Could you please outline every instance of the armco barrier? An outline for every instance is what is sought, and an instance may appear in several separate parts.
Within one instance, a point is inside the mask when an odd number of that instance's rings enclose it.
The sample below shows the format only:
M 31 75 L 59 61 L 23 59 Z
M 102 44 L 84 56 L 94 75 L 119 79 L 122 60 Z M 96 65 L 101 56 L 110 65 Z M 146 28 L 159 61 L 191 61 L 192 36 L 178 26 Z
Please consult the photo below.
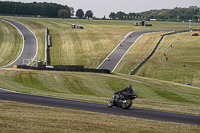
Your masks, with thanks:
M 17 68 L 22 69 L 26 69 L 37 70 L 41 70 L 56 71 L 67 71 L 82 72 L 88 72 L 101 73 L 105 73 L 110 74 L 110 70 L 106 69 L 94 69 L 84 68 L 84 66 L 72 65 L 50 65 L 46 66 L 44 65 L 36 67 L 24 65 L 17 65 Z
M 134 74 L 147 60 L 151 57 L 157 48 L 162 39 L 164 35 L 161 35 L 161 37 L 156 45 L 149 55 L 144 59 L 143 60 L 143 61 L 138 64 L 129 74 L 130 75 Z
M 39 65 L 40 68 L 72 68 L 76 69 L 74 68 L 83 69 L 84 67 L 85 66 L 73 65 L 46 65 L 48 66 L 44 65 Z
M 134 73 L 149 59 L 153 54 L 160 43 L 164 36 L 169 35 L 180 33 L 184 32 L 188 32 L 190 30 L 183 30 L 181 31 L 177 31 L 165 34 L 161 35 L 161 37 L 156 45 L 150 54 L 144 59 L 142 59 L 144 60 L 140 62 L 129 74 L 130 75 L 136 74 Z M 191 31 L 198 31 L 198 29 L 191 29 Z
M 48 32 L 49 34 L 48 27 L 45 32 L 45 62 L 47 66 L 48 64 Z
M 48 65 L 50 60 L 49 53 L 49 48 L 51 45 L 51 37 L 50 37 L 48 28 L 46 28 L 45 35 L 45 61 L 46 65 Z

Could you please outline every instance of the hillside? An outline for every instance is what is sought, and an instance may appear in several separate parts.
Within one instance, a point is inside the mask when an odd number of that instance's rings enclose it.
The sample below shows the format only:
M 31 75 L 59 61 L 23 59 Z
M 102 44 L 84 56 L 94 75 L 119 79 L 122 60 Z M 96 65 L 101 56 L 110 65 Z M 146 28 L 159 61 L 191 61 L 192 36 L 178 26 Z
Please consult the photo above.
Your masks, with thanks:
M 155 30 L 159 29 L 170 30 L 183 30 L 188 29 L 188 23 L 156 22 L 152 22 L 153 26 L 151 27 L 139 27 L 133 26 L 133 21 L 116 21 L 94 20 L 65 19 L 34 18 L 30 18 L 10 17 L 13 19 L 23 23 L 33 31 L 37 35 L 39 47 L 38 51 L 37 58 L 44 61 L 44 39 L 45 29 L 49 27 L 52 42 L 52 46 L 50 49 L 50 61 L 52 65 L 83 65 L 87 68 L 96 68 L 104 59 L 118 44 L 122 40 L 125 35 L 131 31 L 138 30 Z M 183 84 L 187 82 L 190 82 L 198 86 L 199 86 L 198 79 L 198 67 L 197 63 L 196 58 L 198 58 L 198 46 L 196 42 L 198 42 L 199 36 L 190 38 L 189 33 L 186 35 L 178 34 L 167 36 L 162 41 L 153 57 L 140 69 L 136 75 L 170 81 L 181 83 Z M 149 54 L 159 39 L 162 33 L 155 33 L 151 34 L 146 34 L 141 37 L 130 50 L 114 72 L 119 73 L 127 74 L 140 62 Z M 174 52 L 171 50 L 168 51 L 167 56 L 173 56 L 175 53 L 180 55 L 175 56 L 178 60 L 182 60 L 182 62 L 179 62 L 179 66 L 174 64 L 178 63 L 176 59 L 169 57 L 168 63 L 166 62 L 164 57 L 162 56 L 164 51 L 167 49 L 174 40 L 177 40 L 177 36 L 180 36 L 180 41 L 176 41 L 173 48 Z M 86 29 L 72 29 L 70 24 L 78 24 L 78 23 Z M 182 56 L 184 51 L 188 52 L 188 47 L 190 50 L 190 56 Z M 185 67 L 186 72 L 178 71 L 176 70 L 183 70 L 182 65 L 187 63 L 186 68 Z M 181 49 L 182 53 L 177 53 L 176 46 L 182 47 Z M 198 23 L 193 23 L 191 28 L 198 28 Z
M 180 103 L 179 98 L 186 102 L 191 102 L 181 96 L 178 98 L 171 98 L 162 94 L 174 95 L 185 87 L 190 88 L 179 84 L 178 87 L 172 87 L 170 82 L 163 83 L 171 85 L 164 87 L 160 87 L 164 90 L 155 89 L 155 86 L 150 84 L 155 80 L 148 81 L 144 78 L 138 77 L 138 76 L 154 78 L 176 82 L 180 83 L 193 81 L 193 79 L 198 80 L 193 77 L 194 73 L 191 73 L 192 69 L 184 68 L 189 71 L 185 73 L 180 73 L 179 68 L 182 70 L 182 66 L 174 67 L 174 61 L 170 57 L 167 63 L 163 57 L 163 53 L 176 38 L 177 34 L 171 36 L 167 36 L 163 41 L 152 58 L 135 74 L 139 76 L 127 75 L 134 67 L 141 60 L 149 53 L 159 38 L 161 33 L 154 33 L 152 34 L 146 34 L 142 36 L 130 50 L 114 73 L 111 75 L 120 75 L 117 78 L 105 79 L 101 81 L 101 75 L 94 74 L 90 75 L 79 73 L 84 76 L 71 76 L 77 74 L 71 73 L 63 77 L 66 73 L 60 73 L 56 77 L 55 73 L 51 75 L 45 72 L 42 75 L 41 72 L 34 72 L 1 70 L 2 74 L 1 79 L 1 88 L 10 89 L 17 91 L 28 93 L 50 95 L 49 92 L 54 92 L 53 96 L 60 96 L 60 93 L 64 93 L 69 98 L 74 98 L 78 95 L 87 95 L 88 98 L 84 99 L 80 98 L 80 100 L 87 100 L 93 99 L 93 96 L 103 97 L 103 99 L 96 101 L 106 103 L 104 97 L 110 97 L 116 91 L 124 87 L 128 84 L 133 84 L 136 93 L 143 97 L 146 95 L 147 101 L 149 101 L 149 96 L 154 99 L 152 103 L 159 99 L 161 103 L 167 100 L 167 103 L 176 102 Z M 47 27 L 49 28 L 52 39 L 52 46 L 50 50 L 51 63 L 58 65 L 66 64 L 71 65 L 83 65 L 86 67 L 96 68 L 99 64 L 121 40 L 128 31 L 135 30 L 158 29 L 186 29 L 189 25 L 186 23 L 162 23 L 154 22 L 152 27 L 147 27 L 133 26 L 133 21 L 110 21 L 82 20 L 64 19 L 34 18 L 30 18 L 10 17 L 13 19 L 23 23 L 29 27 L 36 35 L 38 39 L 39 49 L 37 57 L 42 59 L 44 62 L 44 32 Z M 71 24 L 79 22 L 85 29 L 82 30 L 78 29 L 71 29 Z M 173 48 L 181 44 L 181 38 L 184 41 L 189 40 L 185 37 L 190 35 L 181 35 L 180 44 L 175 43 Z M 141 86 L 140 82 L 135 83 L 131 80 L 129 78 L 140 79 L 145 83 Z M 79 88 L 83 88 L 87 92 L 78 92 Z M 181 88 L 172 93 L 171 88 Z M 127 81 L 122 80 L 124 76 L 129 76 Z M 149 91 L 150 87 L 152 90 L 147 95 L 143 92 Z M 169 57 L 172 50 L 168 50 L 167 55 Z M 62 90 L 66 87 L 73 90 Z M 169 68 L 174 68 L 174 71 L 169 71 Z M 193 28 L 197 26 L 197 24 L 192 24 Z M 196 97 L 192 95 L 190 99 Z M 121 75 L 120 73 L 124 73 L 126 75 Z M 162 85 L 161 81 L 157 83 Z M 146 107 L 150 109 L 155 107 Z M 194 43 L 190 43 L 190 45 L 194 45 Z M 62 91 L 58 91 L 59 87 Z M 147 88 L 143 90 L 139 88 Z M 143 106 L 139 103 L 139 107 Z M 156 66 L 151 66 L 153 63 Z M 191 64 L 190 64 L 190 66 L 196 66 Z M 166 47 L 165 44 L 169 44 Z M 93 90 L 95 87 L 96 91 Z M 166 90 L 167 88 L 171 90 Z M 96 90 L 101 90 L 100 92 Z
M 138 94 L 138 98 L 134 101 L 133 106 L 135 107 L 151 109 L 168 111 L 173 112 L 185 113 L 189 114 L 200 115 L 199 113 L 200 95 L 199 97 L 200 90 L 199 88 L 191 87 L 175 83 L 136 76 L 131 75 L 113 74 L 102 74 L 90 73 L 68 72 L 38 71 L 30 70 L 8 69 L 0 69 L 0 88 L 16 91 L 24 93 L 40 95 L 56 97 L 68 99 L 72 99 L 84 101 L 88 101 L 102 103 L 106 104 L 111 98 L 114 93 L 115 92 L 124 88 L 129 84 L 133 85 L 134 93 Z
M 200 89 L 197 87 L 192 87 L 183 85 L 181 71 L 187 70 L 184 74 L 185 77 L 189 77 L 187 81 L 192 80 L 192 76 L 199 71 L 198 66 L 194 62 L 197 55 L 199 46 L 194 43 L 197 38 L 190 38 L 189 34 L 177 34 L 165 37 L 154 56 L 134 75 L 127 75 L 141 59 L 148 54 L 159 38 L 161 33 L 153 33 L 143 35 L 130 50 L 120 64 L 114 73 L 110 74 L 84 73 L 75 72 L 41 71 L 13 69 L 0 69 L 0 88 L 24 93 L 85 101 L 100 103 L 106 104 L 111 98 L 113 93 L 124 88 L 130 83 L 133 87 L 134 93 L 138 94 L 138 98 L 133 101 L 133 107 L 166 111 L 173 112 L 196 115 L 200 116 Z M 62 19 L 42 18 L 36 18 L 6 17 L 21 22 L 31 29 L 36 35 L 39 44 L 37 57 L 44 62 L 44 47 L 45 29 L 49 28 L 52 39 L 52 46 L 50 50 L 51 64 L 61 65 L 59 64 L 82 65 L 87 67 L 96 68 L 99 64 L 130 31 L 139 30 L 156 30 L 160 29 L 169 30 L 181 30 L 188 29 L 188 23 L 163 23 L 153 22 L 153 27 L 135 27 L 133 21 L 109 21 Z M 5 132 L 30 132 L 30 130 L 34 132 L 64 132 L 90 132 L 127 132 L 133 130 L 137 132 L 199 132 L 199 126 L 146 120 L 126 117 L 72 110 L 48 107 L 44 107 L 19 103 L 4 101 L 0 101 L 1 108 L 0 113 L 2 127 L 0 131 Z M 183 68 L 181 60 L 175 57 L 183 54 L 182 51 L 190 52 L 191 57 L 195 57 L 190 64 Z M 79 24 L 85 28 L 84 30 L 76 29 L 71 29 L 71 24 Z M 173 49 L 168 49 L 174 40 L 177 40 L 177 36 L 181 39 L 173 44 Z M 163 53 L 165 50 L 169 59 L 166 63 Z M 194 23 L 191 28 L 198 28 L 198 24 Z M 0 22 L 0 29 L 10 26 L 5 26 Z M 173 77 L 168 68 L 173 68 Z M 185 61 L 190 62 L 185 54 Z M 183 50 L 177 53 L 177 49 Z M 0 38 L 0 42 L 4 40 Z M 188 45 L 193 46 L 188 48 Z
M 21 35 L 16 29 L 16 28 L 5 22 L 0 20 L 0 67 L 7 65 L 11 63 L 20 55 L 22 48 L 23 43 L 22 40 Z
M 189 82 L 194 84 L 198 86 L 200 86 L 199 80 L 200 80 L 199 56 L 199 54 L 198 56 L 200 46 L 199 45 L 199 41 L 200 37 L 199 36 L 195 37 L 190 36 L 191 33 L 188 33 L 184 34 L 180 34 L 172 36 L 168 36 L 163 40 L 156 53 L 138 72 L 136 75 L 144 76 L 146 77 L 157 78 L 163 80 L 171 81 L 176 82 L 183 83 Z M 163 56 L 164 53 L 166 53 L 166 57 Z M 176 41 L 179 36 L 180 40 Z M 183 67 L 183 64 L 187 65 L 185 66 L 187 67 Z M 171 45 L 174 47 L 170 48 L 170 46 Z M 168 61 L 166 61 L 166 58 L 168 58 Z
M 145 77 L 154 78 L 162 80 L 176 82 L 184 84 L 188 82 L 192 83 L 198 86 L 200 86 L 199 79 L 200 75 L 199 60 L 198 61 L 199 55 L 198 56 L 199 50 L 199 42 L 198 42 L 200 38 L 199 36 L 196 37 L 190 36 L 191 32 L 187 33 L 188 32 L 184 33 L 166 36 L 164 38 L 157 49 L 154 55 L 136 72 L 136 75 Z M 160 37 L 158 36 L 162 33 L 154 33 L 153 35 L 151 34 L 147 34 L 142 37 L 144 38 L 139 39 L 137 43 L 131 48 L 129 53 L 127 54 L 118 67 L 115 72 L 127 74 L 130 72 L 130 69 L 134 69 L 137 65 L 143 59 L 148 55 L 159 39 Z M 183 64 L 187 65 L 185 66 L 187 67 L 183 67 Z M 163 56 L 165 52 L 166 56 Z M 166 58 L 168 58 L 168 61 L 166 61 Z M 179 40 L 176 39 L 179 38 Z M 137 44 L 142 44 L 140 45 Z

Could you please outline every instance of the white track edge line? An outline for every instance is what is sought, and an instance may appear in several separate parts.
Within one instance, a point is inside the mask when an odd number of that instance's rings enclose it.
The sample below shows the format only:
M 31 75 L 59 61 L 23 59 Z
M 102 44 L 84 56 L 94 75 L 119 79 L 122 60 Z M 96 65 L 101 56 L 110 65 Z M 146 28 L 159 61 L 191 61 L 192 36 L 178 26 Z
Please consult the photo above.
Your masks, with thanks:
M 22 50 L 20 54 L 17 59 L 8 65 L 1 67 L 0 68 L 0 69 L 3 68 L 10 66 L 10 65 L 15 63 L 21 56 L 24 50 L 24 44 L 25 46 L 24 41 L 24 37 L 21 31 L 13 24 L 5 20 L 1 20 L 4 21 L 14 26 L 21 34 L 23 38 L 23 45 Z M 34 36 L 36 40 L 36 53 L 33 59 L 35 58 L 38 52 L 38 41 L 35 35 L 29 28 L 24 25 L 25 24 L 20 23 L 22 25 L 26 27 Z M 18 23 L 20 22 L 16 22 L 18 21 L 10 20 L 13 21 Z M 29 62 L 28 66 L 30 64 Z M 7 19 L 9 20 L 11 19 Z

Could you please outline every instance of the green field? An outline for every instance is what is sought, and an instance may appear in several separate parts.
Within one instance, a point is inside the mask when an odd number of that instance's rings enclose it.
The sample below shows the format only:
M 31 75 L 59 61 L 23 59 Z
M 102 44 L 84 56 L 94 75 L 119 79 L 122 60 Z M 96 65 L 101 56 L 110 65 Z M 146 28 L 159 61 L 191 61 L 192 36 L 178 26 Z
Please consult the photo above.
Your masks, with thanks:
M 96 113 L 84 111 L 81 111 L 65 109 L 49 107 L 45 107 L 33 105 L 4 101 L 0 101 L 0 119 L 1 117 L 0 126 L 0 132 L 3 133 L 11 132 L 18 133 L 33 133 L 40 132 L 44 133 L 49 132 L 57 132 L 61 133 L 65 132 L 82 133 L 93 133 L 112 132 L 119 133 L 124 132 L 122 133 L 129 132 L 137 132 L 168 133 L 189 133 L 187 132 L 194 133 L 198 133 L 200 130 L 199 126 L 195 125 L 188 125 L 175 123 L 154 121 L 150 120 L 131 118 L 120 116 L 115 116 L 107 114 Z
M 21 22 L 31 29 L 35 33 L 38 40 L 39 47 L 39 51 L 36 57 L 44 61 L 44 44 L 45 30 L 47 27 L 50 31 L 50 34 L 52 38 L 52 46 L 50 49 L 50 61 L 52 65 L 83 65 L 87 68 L 96 68 L 105 58 L 119 43 L 123 39 L 125 35 L 132 31 L 139 30 L 184 30 L 188 28 L 188 23 L 182 23 L 152 22 L 153 26 L 149 27 L 134 26 L 134 21 L 116 21 L 100 20 L 68 19 L 46 18 L 30 18 L 10 17 L 14 20 Z M 84 30 L 72 29 L 70 24 L 79 24 L 84 27 Z M 193 24 L 191 28 L 197 28 L 199 24 Z
M 200 66 L 199 68 L 200 63 L 199 58 L 200 58 L 199 54 L 200 44 L 199 42 L 200 36 L 194 37 L 195 36 L 190 36 L 191 33 L 185 33 L 183 34 L 179 34 L 165 37 L 162 42 L 157 51 L 151 59 L 140 69 L 136 75 L 141 76 L 160 79 L 185 84 L 183 83 L 189 82 L 195 84 L 196 86 L 200 86 Z M 167 54 L 164 58 L 163 54 L 165 53 Z M 177 39 L 179 36 L 180 40 L 178 41 Z M 187 67 L 183 67 L 183 64 L 187 65 L 185 66 Z M 171 49 L 170 45 L 173 44 Z M 166 58 L 168 58 L 168 61 L 166 61 Z
M 134 100 L 133 107 L 143 108 L 196 115 L 200 116 L 200 91 L 199 87 L 184 86 L 184 82 L 191 82 L 200 87 L 199 80 L 199 64 L 198 59 L 199 37 L 190 37 L 190 33 L 182 34 L 177 34 L 164 37 L 153 57 L 149 59 L 135 75 L 127 75 L 131 70 L 150 53 L 152 49 L 156 44 L 162 33 L 152 33 L 143 35 L 134 45 L 130 50 L 116 69 L 112 74 L 83 73 L 73 72 L 55 72 L 12 69 L 0 69 L 0 88 L 31 94 L 50 96 L 62 98 L 101 103 L 107 103 L 115 92 L 125 87 L 130 83 L 133 87 L 135 92 L 139 97 Z M 133 21 L 91 20 L 65 19 L 44 18 L 6 17 L 20 22 L 24 24 L 28 27 L 35 33 L 38 40 L 38 50 L 37 58 L 44 60 L 44 49 L 45 29 L 49 28 L 52 39 L 52 46 L 50 49 L 50 58 L 51 64 L 58 65 L 83 65 L 89 68 L 96 68 L 104 59 L 118 44 L 124 37 L 128 33 L 135 30 L 183 30 L 188 29 L 188 23 L 152 22 L 152 27 L 139 27 L 134 26 Z M 10 127 L 15 131 L 20 132 L 19 127 L 14 124 L 18 122 L 25 125 L 20 129 L 27 131 L 32 128 L 32 132 L 37 131 L 36 127 L 40 127 L 42 132 L 47 132 L 51 130 L 61 132 L 62 129 L 67 132 L 81 132 L 82 128 L 84 133 L 88 130 L 87 125 L 93 126 L 91 132 L 97 131 L 98 132 L 106 131 L 111 132 L 126 132 L 129 130 L 137 129 L 136 132 L 199 132 L 200 128 L 199 126 L 186 125 L 187 129 L 181 124 L 166 123 L 153 121 L 148 121 L 140 119 L 131 119 L 124 118 L 122 122 L 127 123 L 131 122 L 140 124 L 132 124 L 130 128 L 115 130 L 116 127 L 123 127 L 116 124 L 113 125 L 111 119 L 122 119 L 121 117 L 88 112 L 49 108 L 47 108 L 52 110 L 48 112 L 45 107 L 34 106 L 9 102 L 1 101 L 0 105 L 3 107 L 0 114 L 6 114 L 5 112 L 11 112 L 6 115 L 1 116 L 7 123 L 11 123 Z M 69 121 L 73 123 L 73 127 L 78 124 L 81 128 L 65 130 L 60 124 L 57 128 L 48 128 L 43 125 L 37 125 L 37 121 L 43 119 L 42 123 L 54 124 L 55 121 Z M 10 120 L 10 115 L 14 115 L 12 106 L 20 112 L 20 110 L 25 110 L 25 123 L 17 116 Z M 76 114 L 79 113 L 81 118 L 88 117 L 87 121 L 81 125 L 78 121 L 72 121 L 69 111 Z M 79 24 L 85 28 L 84 30 L 76 29 L 71 29 L 71 24 Z M 44 115 L 40 117 L 40 113 L 44 114 L 49 113 L 55 116 L 50 123 L 48 122 L 50 115 Z M 36 118 L 28 113 L 30 109 L 35 108 Z M 2 123 L 0 123 L 4 128 L 2 132 L 12 131 Z M 101 119 L 99 123 L 97 122 L 100 118 L 96 116 L 108 117 L 109 119 Z M 26 121 L 34 122 L 32 127 L 27 125 Z M 169 131 L 166 131 L 166 124 L 172 126 Z M 192 24 L 193 28 L 198 28 L 198 23 Z M 95 122 L 89 122 L 89 119 L 94 119 Z M 179 41 L 175 41 L 177 37 L 181 37 Z M 4 25 L 0 25 L 0 29 L 4 28 Z M 96 127 L 100 122 L 101 127 Z M 0 38 L 0 43 L 4 40 Z M 162 55 L 166 52 L 166 57 Z M 167 57 L 169 61 L 164 60 Z M 183 67 L 183 63 L 187 66 Z M 65 114 L 65 111 L 70 115 Z M 173 44 L 172 48 L 169 47 Z
M 163 39 L 157 49 L 154 55 L 137 71 L 135 75 L 145 77 L 154 78 L 162 80 L 175 82 L 184 84 L 188 82 L 197 85 L 195 86 L 200 86 L 200 63 L 199 59 L 200 57 L 198 53 L 200 48 L 199 42 L 200 36 L 190 36 L 190 34 L 195 32 L 185 32 L 187 33 L 182 33 L 166 36 Z M 140 38 L 123 59 L 119 65 L 119 67 L 114 72 L 127 74 L 137 66 L 137 64 L 141 62 L 151 51 L 160 38 L 160 33 L 153 33 L 155 34 L 149 33 L 151 34 L 146 34 L 141 38 Z M 187 67 L 182 67 L 184 63 Z M 163 56 L 165 52 L 166 56 Z M 166 62 L 166 57 L 168 59 Z
M 129 84 L 133 85 L 134 91 L 138 96 L 133 105 L 135 107 L 151 109 L 182 113 L 197 115 L 200 115 L 200 94 L 200 88 L 191 87 L 175 83 L 136 76 L 125 75 L 119 74 L 98 74 L 94 73 L 62 72 L 36 71 L 27 70 L 5 69 L 0 70 L 0 88 L 31 94 L 50 96 L 62 98 L 103 103 L 107 103 L 115 92 L 125 87 Z
M 22 48 L 23 43 L 21 34 L 16 30 L 16 28 L 9 24 L 5 22 L 0 20 L 0 67 L 8 65 L 14 61 L 15 61 L 18 56 L 20 55 Z

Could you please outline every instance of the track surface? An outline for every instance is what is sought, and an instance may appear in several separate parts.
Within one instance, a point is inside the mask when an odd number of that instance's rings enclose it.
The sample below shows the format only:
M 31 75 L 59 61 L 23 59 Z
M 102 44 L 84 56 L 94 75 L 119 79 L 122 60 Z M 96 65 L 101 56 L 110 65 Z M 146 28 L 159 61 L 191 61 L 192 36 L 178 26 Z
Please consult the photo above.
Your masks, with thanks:
M 147 30 L 143 31 L 135 31 L 129 34 L 117 47 L 113 50 L 111 54 L 108 55 L 109 59 L 108 61 L 107 58 L 96 68 L 98 69 L 108 69 L 112 72 L 113 72 L 121 60 L 131 47 L 137 40 L 140 36 L 146 33 L 159 32 L 163 32 L 160 30 Z
M 116 115 L 131 117 L 147 119 L 162 121 L 172 122 L 189 124 L 193 124 L 200 125 L 200 116 L 196 116 L 188 115 L 173 113 L 158 111 L 148 110 L 136 108 L 131 108 L 127 110 L 122 109 L 117 107 L 109 108 L 107 108 L 107 105 L 87 102 L 78 101 L 63 99 L 49 97 L 34 95 L 24 94 L 6 91 L 0 89 L 0 100 L 4 100 L 13 101 L 31 104 L 54 107 L 65 108 L 69 109 L 82 110 L 94 112 L 104 113 Z
M 116 115 L 132 117 L 139 118 L 155 120 L 173 122 L 189 124 L 195 124 L 200 125 L 200 118 L 199 116 L 195 116 L 180 114 L 164 112 L 159 111 L 147 110 L 136 108 L 131 108 L 127 110 L 125 110 L 115 107 L 111 108 L 107 108 L 107 105 L 103 104 L 92 103 L 86 102 L 78 101 L 63 99 L 49 97 L 33 95 L 17 93 L 8 91 L 1 89 L 0 90 L 0 100 L 4 100 L 20 102 L 45 106 L 65 108 L 72 109 L 89 111 Z M 11 20 L 5 19 L 1 19 L 8 22 L 14 25 L 22 34 L 24 38 L 24 47 L 20 57 L 14 62 L 6 67 L 11 67 L 15 64 L 21 64 L 23 63 L 23 59 L 33 59 L 37 52 L 37 40 L 35 36 L 28 28 L 21 24 L 17 22 Z M 113 71 L 117 65 L 126 53 L 130 47 L 134 44 L 138 37 L 145 33 L 154 32 L 160 32 L 158 31 L 135 31 L 137 32 L 133 32 L 121 43 L 121 47 L 120 45 L 109 55 L 110 59 L 110 61 L 105 60 L 99 67 L 99 69 L 104 68 Z
M 21 33 L 23 37 L 23 49 L 20 56 L 12 63 L 7 66 L 1 68 L 12 68 L 14 64 L 15 65 L 21 65 L 23 64 L 23 60 L 26 59 L 32 59 L 30 60 L 34 59 L 37 53 L 37 40 L 34 34 L 25 26 L 15 21 L 7 19 L 1 18 L 0 19 L 9 23 L 16 27 Z M 24 64 L 28 64 L 30 62 L 26 61 L 25 60 Z

